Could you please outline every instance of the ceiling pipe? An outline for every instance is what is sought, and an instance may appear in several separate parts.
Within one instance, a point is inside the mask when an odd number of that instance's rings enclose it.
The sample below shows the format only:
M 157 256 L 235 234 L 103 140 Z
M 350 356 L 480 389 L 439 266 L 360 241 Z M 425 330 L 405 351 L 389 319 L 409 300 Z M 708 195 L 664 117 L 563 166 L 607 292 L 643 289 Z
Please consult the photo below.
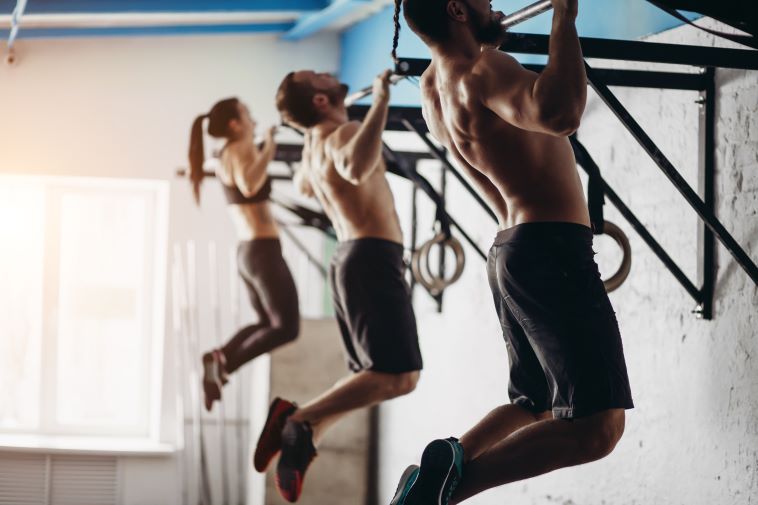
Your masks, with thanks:
M 260 12 L 255 11 L 243 12 L 188 12 L 184 13 L 172 12 L 124 13 L 28 14 L 24 16 L 24 27 L 32 29 L 100 28 L 120 28 L 166 26 L 204 26 L 227 25 L 246 25 L 294 22 L 300 18 L 302 13 L 298 11 Z M 12 16 L 0 16 L 0 27 L 12 25 Z
M 340 29 L 369 15 L 394 2 L 391 0 L 334 0 L 330 5 L 318 12 L 302 16 L 295 26 L 283 35 L 283 40 L 297 41 L 328 29 Z
M 10 32 L 7 47 L 6 63 L 10 65 L 16 62 L 15 50 L 14 46 L 20 27 L 21 20 L 23 16 L 25 8 L 26 8 L 27 0 L 17 0 L 17 3 L 10 17 Z

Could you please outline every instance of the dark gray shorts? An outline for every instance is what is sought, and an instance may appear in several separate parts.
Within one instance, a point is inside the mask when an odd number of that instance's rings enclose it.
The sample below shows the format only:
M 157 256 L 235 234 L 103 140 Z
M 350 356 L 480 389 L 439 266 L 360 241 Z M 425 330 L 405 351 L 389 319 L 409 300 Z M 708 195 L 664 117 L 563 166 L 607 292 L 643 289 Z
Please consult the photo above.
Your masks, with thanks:
M 330 281 L 336 315 L 342 335 L 349 368 L 355 372 L 366 370 L 389 373 L 401 373 L 419 370 L 423 367 L 409 285 L 404 276 L 403 245 L 390 241 L 373 238 L 364 238 L 339 243 L 330 265 Z
M 613 408 L 634 408 L 618 325 L 595 262 L 590 228 L 576 223 L 539 222 L 522 224 L 498 233 L 488 257 L 488 276 L 507 347 L 510 364 L 509 396 L 512 402 L 535 412 L 551 411 L 556 418 L 577 418 Z

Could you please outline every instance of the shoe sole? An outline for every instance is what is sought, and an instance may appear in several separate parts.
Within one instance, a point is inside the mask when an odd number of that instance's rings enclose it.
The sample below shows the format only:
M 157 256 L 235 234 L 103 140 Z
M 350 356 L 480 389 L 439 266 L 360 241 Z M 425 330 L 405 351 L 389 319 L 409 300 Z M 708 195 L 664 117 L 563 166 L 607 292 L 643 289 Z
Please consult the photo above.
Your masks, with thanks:
M 299 498 L 302 491 L 303 477 L 299 471 L 282 471 L 277 468 L 276 485 L 281 496 L 287 501 L 294 504 Z M 282 474 L 287 475 L 286 481 L 292 483 L 292 487 L 285 487 L 282 483 Z
M 391 505 L 400 505 L 400 501 L 406 488 L 414 485 L 417 478 L 417 471 L 419 467 L 416 465 L 411 465 L 406 469 L 402 475 L 395 494 L 390 504 Z M 413 476 L 416 473 L 416 477 L 413 482 L 409 486 L 409 481 Z
M 444 505 L 448 502 L 443 502 L 446 484 L 455 465 L 455 450 L 449 441 L 437 440 L 429 444 L 422 454 L 420 469 L 417 479 L 411 488 L 404 503 L 406 505 Z
M 277 450 L 273 452 L 268 457 L 264 458 L 260 453 L 263 449 L 260 445 L 263 435 L 270 432 L 275 427 L 271 425 L 274 420 L 279 418 L 279 408 L 285 401 L 277 397 L 272 403 L 265 423 L 254 454 L 253 463 L 255 470 L 261 473 L 265 472 L 273 459 L 279 451 Z M 279 444 L 281 446 L 281 439 Z

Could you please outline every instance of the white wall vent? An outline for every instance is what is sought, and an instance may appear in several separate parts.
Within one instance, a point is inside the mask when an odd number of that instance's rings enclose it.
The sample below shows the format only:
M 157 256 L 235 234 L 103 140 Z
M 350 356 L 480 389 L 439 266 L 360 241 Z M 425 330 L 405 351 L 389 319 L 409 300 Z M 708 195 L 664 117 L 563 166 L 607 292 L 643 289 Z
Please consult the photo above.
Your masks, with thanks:
M 119 505 L 119 483 L 118 460 L 113 457 L 85 457 L 46 455 L 31 455 L 0 453 L 0 505 Z

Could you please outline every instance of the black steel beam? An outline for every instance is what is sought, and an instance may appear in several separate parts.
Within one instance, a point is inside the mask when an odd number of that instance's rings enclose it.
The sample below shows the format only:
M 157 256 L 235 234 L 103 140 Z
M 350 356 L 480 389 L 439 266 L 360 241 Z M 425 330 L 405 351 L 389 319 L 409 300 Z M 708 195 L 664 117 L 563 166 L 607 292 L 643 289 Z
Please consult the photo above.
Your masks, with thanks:
M 426 132 L 418 128 L 414 123 L 404 120 L 403 123 L 407 130 L 416 133 L 418 136 L 426 145 L 433 157 L 440 161 L 455 177 L 461 184 L 490 216 L 495 222 L 499 222 L 497 216 L 479 194 L 453 165 L 448 159 L 444 152 L 431 142 L 431 140 L 427 137 Z
M 287 163 L 293 163 L 301 161 L 303 145 L 299 144 L 277 144 L 276 152 L 274 158 L 275 161 Z
M 692 282 L 641 222 L 605 180 L 601 178 L 603 190 L 606 196 L 654 253 L 690 295 L 697 304 L 701 303 L 701 296 L 700 291 Z M 598 169 L 596 164 L 584 146 L 574 137 L 570 138 L 578 164 L 590 175 L 593 168 Z
M 704 202 L 690 186 L 647 134 L 604 83 L 600 81 L 594 73 L 591 67 L 585 63 L 588 79 L 591 86 L 658 166 L 703 221 L 751 278 L 755 284 L 758 284 L 758 267 L 735 240 Z
M 430 183 L 414 169 L 408 168 L 408 161 L 397 156 L 399 154 L 391 149 L 385 144 L 383 150 L 385 154 L 385 158 L 394 163 L 399 171 L 398 175 L 402 176 L 410 180 L 413 184 L 426 193 L 436 206 L 437 219 L 441 222 L 444 230 L 448 225 L 456 228 L 461 235 L 475 250 L 486 262 L 487 256 L 470 236 L 465 231 L 460 225 L 446 210 L 441 197 L 436 192 Z
M 638 70 L 608 69 L 601 69 L 595 68 L 596 75 L 609 86 L 614 86 L 636 88 L 645 88 L 700 91 L 704 89 L 707 84 L 703 74 L 699 73 L 669 72 Z M 538 73 L 544 69 L 545 65 L 538 65 L 528 64 L 523 66 Z
M 293 163 L 300 162 L 302 158 L 302 154 L 303 144 L 278 144 L 274 158 L 274 161 L 288 163 Z M 423 152 L 399 151 L 394 152 L 413 162 L 422 159 L 433 159 L 430 154 Z M 356 119 L 363 119 L 368 109 L 366 106 L 365 110 L 355 111 Z M 407 109 L 413 108 L 399 108 L 393 107 L 390 109 L 398 110 L 398 114 L 408 115 Z M 405 128 L 399 123 L 401 131 L 405 131 Z M 417 117 L 421 117 L 420 112 Z M 359 112 L 363 115 L 358 116 Z M 420 109 L 414 108 L 418 111 Z M 277 179 L 285 176 L 275 178 Z
M 403 121 L 410 121 L 414 126 L 423 131 L 428 131 L 427 126 L 422 116 L 418 107 L 413 107 L 391 106 L 388 112 L 388 119 L 384 130 L 391 131 L 406 131 Z M 363 120 L 370 107 L 369 105 L 354 105 L 348 108 L 348 115 L 351 120 Z
M 595 69 L 596 74 L 609 86 L 664 89 L 689 90 L 697 91 L 705 89 L 707 83 L 703 74 L 699 73 L 669 72 L 638 70 L 608 69 Z M 426 69 L 430 63 L 430 59 L 404 58 L 399 60 L 397 73 L 412 76 L 420 76 Z M 539 73 L 544 69 L 545 65 L 533 64 L 525 64 L 524 67 L 532 71 Z M 400 68 L 408 70 L 399 71 Z
M 471 238 L 454 218 L 450 214 L 445 211 L 445 213 L 450 222 L 458 231 L 469 244 L 477 253 L 484 261 L 487 261 L 487 254 L 483 252 L 476 242 Z
M 412 186 L 411 201 L 411 232 L 410 249 L 412 254 L 416 253 L 418 238 L 418 211 L 417 200 L 418 188 L 415 184 Z M 411 292 L 414 292 L 416 284 L 415 276 L 411 272 L 410 281 Z
M 705 206 L 714 213 L 715 156 L 715 68 L 709 67 L 704 74 L 708 84 L 706 88 L 700 93 L 699 106 L 699 179 L 698 184 Z M 696 310 L 697 315 L 703 319 L 710 320 L 713 316 L 713 300 L 716 274 L 715 255 L 715 242 L 713 232 L 700 221 L 698 229 L 699 244 L 698 249 L 698 274 L 701 284 L 701 303 Z
M 447 170 L 444 165 L 440 173 L 440 193 L 443 205 L 446 207 L 447 197 Z M 445 263 L 446 255 L 443 246 L 443 248 L 440 252 L 438 259 L 438 272 L 440 272 L 440 276 L 444 278 L 445 270 Z M 437 312 L 441 314 L 443 310 L 444 294 L 445 290 L 444 289 L 435 295 L 433 297 L 437 303 Z
M 703 67 L 712 67 L 758 70 L 758 51 L 752 50 L 718 48 L 675 44 L 579 37 L 584 57 L 602 59 L 688 65 Z M 511 33 L 505 43 L 500 46 L 501 50 L 514 53 L 548 55 L 549 35 Z

